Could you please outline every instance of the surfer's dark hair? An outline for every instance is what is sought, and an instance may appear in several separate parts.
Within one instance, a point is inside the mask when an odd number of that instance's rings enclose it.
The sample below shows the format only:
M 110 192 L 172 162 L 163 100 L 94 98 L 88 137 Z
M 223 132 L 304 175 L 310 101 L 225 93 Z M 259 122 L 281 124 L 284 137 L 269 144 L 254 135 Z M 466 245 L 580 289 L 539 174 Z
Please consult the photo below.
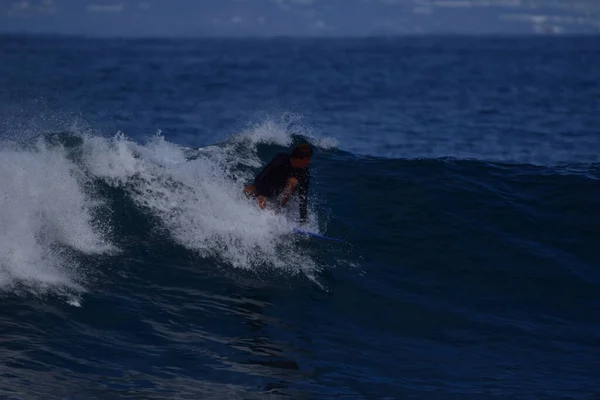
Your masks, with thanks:
M 298 145 L 292 150 L 291 155 L 291 157 L 294 158 L 304 159 L 312 157 L 313 153 L 313 149 L 311 145 L 307 143 L 302 144 Z

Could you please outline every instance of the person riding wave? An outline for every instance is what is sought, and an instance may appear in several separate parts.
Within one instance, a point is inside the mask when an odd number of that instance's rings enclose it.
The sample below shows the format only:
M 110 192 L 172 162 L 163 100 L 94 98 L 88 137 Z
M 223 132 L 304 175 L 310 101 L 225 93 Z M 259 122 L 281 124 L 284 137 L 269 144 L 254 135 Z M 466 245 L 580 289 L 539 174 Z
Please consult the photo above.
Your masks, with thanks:
M 244 192 L 246 195 L 257 198 L 259 206 L 263 209 L 267 207 L 267 199 L 280 201 L 276 204 L 280 207 L 285 207 L 293 195 L 298 194 L 299 198 L 299 212 L 301 224 L 306 222 L 308 205 L 308 193 L 310 182 L 310 171 L 308 167 L 311 161 L 313 153 L 313 147 L 309 144 L 300 144 L 289 153 L 282 152 L 277 154 L 263 169 L 255 178 L 253 183 L 246 186 Z

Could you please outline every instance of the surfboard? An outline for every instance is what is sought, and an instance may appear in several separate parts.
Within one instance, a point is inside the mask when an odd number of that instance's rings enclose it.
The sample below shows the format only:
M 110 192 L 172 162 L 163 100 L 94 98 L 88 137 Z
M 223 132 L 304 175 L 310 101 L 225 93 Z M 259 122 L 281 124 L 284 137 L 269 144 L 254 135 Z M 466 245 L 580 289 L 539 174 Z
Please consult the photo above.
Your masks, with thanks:
M 328 237 L 309 231 L 298 228 L 294 228 L 294 232 L 300 235 L 302 235 L 316 238 L 320 239 L 325 240 L 340 242 L 344 242 L 345 241 L 341 239 Z

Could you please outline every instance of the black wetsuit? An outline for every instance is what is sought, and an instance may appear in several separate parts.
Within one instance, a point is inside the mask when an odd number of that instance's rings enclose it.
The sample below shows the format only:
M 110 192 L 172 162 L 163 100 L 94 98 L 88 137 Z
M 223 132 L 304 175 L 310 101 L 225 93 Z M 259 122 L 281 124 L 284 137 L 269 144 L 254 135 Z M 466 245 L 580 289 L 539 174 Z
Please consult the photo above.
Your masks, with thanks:
M 293 168 L 290 159 L 290 154 L 286 153 L 279 153 L 267 164 L 254 181 L 257 195 L 262 195 L 268 198 L 279 196 L 285 188 L 288 179 L 295 176 L 298 180 L 299 208 L 300 217 L 301 221 L 305 221 L 307 216 L 308 198 L 308 192 L 310 181 L 310 173 L 308 168 Z

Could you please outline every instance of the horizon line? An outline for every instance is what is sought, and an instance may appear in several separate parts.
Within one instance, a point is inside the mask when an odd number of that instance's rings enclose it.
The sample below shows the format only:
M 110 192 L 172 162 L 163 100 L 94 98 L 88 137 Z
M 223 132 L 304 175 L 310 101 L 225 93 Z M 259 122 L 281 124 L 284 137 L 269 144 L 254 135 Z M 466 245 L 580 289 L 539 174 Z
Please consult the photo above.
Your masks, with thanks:
M 271 39 L 383 39 L 437 37 L 444 36 L 478 38 L 563 38 L 600 37 L 600 32 L 554 33 L 538 33 L 534 32 L 528 33 L 491 32 L 479 33 L 451 32 L 424 32 L 376 34 L 342 35 L 331 34 L 323 35 L 307 35 L 281 34 L 265 35 L 255 34 L 251 35 L 233 34 L 225 35 L 221 34 L 215 35 L 202 34 L 188 35 L 183 34 L 171 35 L 160 34 L 156 35 L 127 35 L 68 33 L 52 32 L 23 32 L 0 31 L 0 38 L 13 37 L 62 38 L 97 40 L 130 40 L 134 41 L 147 40 L 190 40 L 233 39 L 237 40 L 244 39 L 260 40 Z

